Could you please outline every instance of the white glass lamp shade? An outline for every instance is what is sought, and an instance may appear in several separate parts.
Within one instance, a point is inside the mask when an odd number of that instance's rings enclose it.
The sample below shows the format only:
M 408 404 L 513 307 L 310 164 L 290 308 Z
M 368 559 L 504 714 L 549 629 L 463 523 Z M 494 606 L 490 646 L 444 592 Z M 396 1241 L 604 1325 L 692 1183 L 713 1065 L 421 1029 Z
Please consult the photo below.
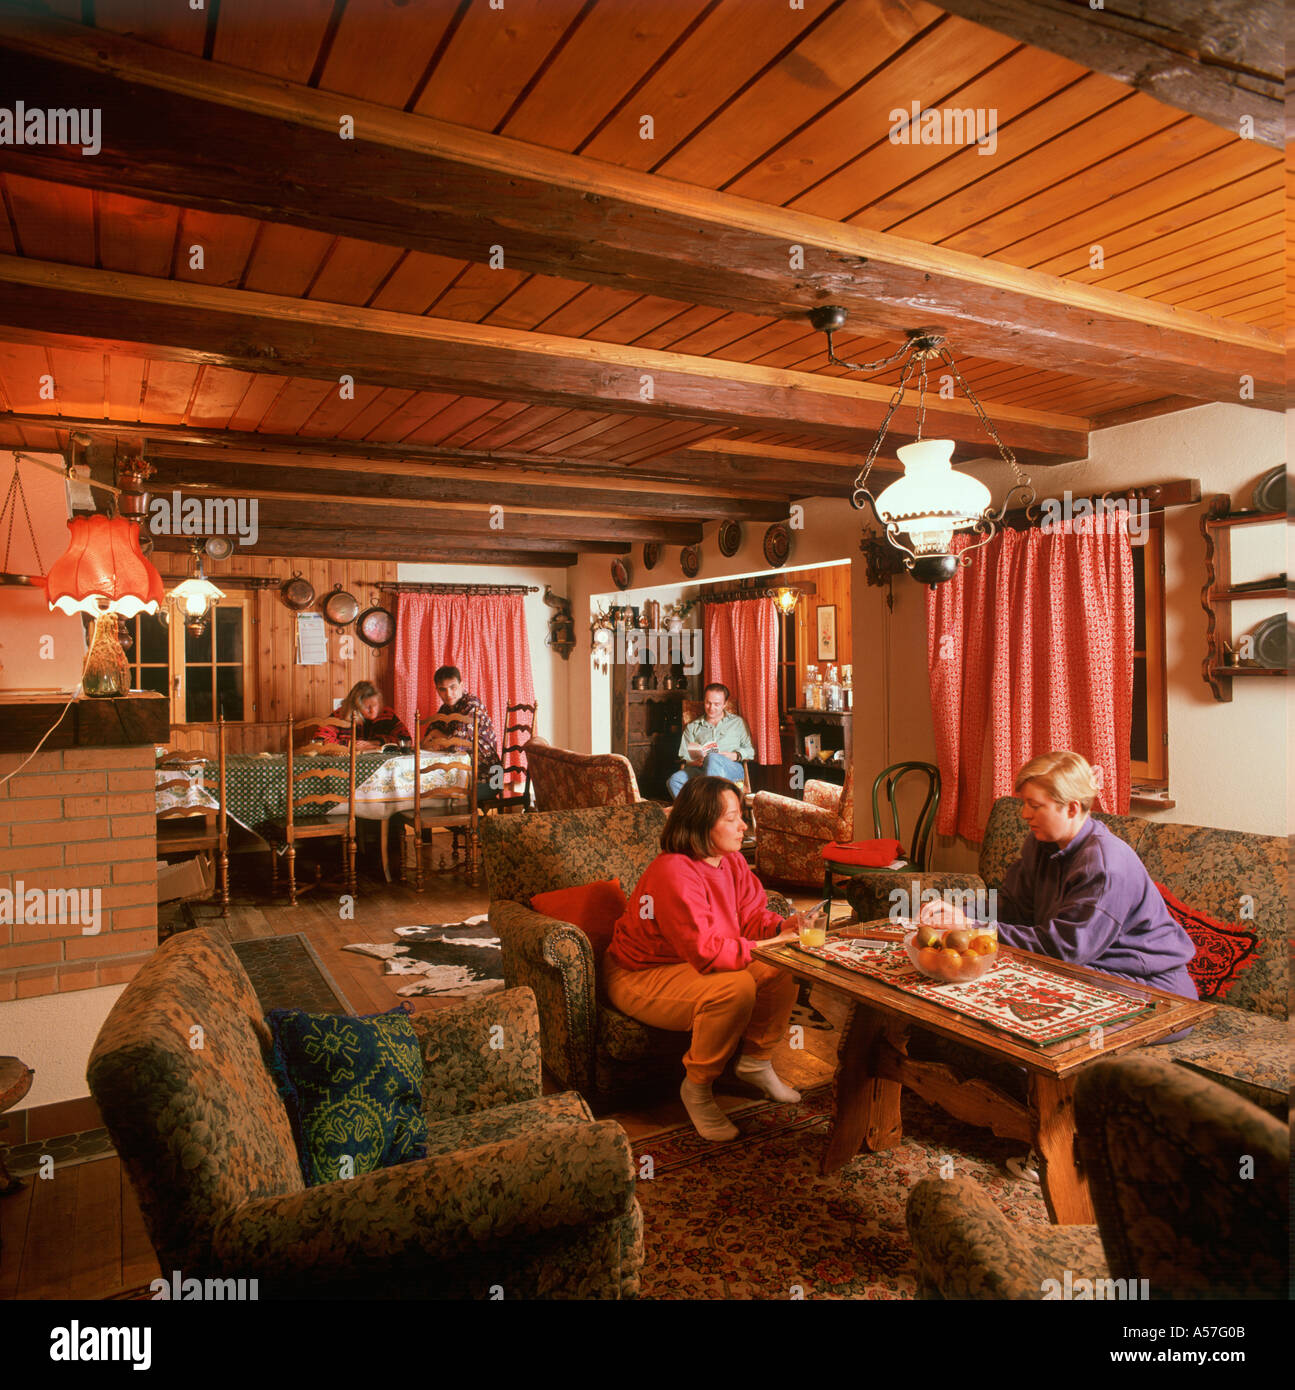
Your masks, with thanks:
M 593 636 L 594 643 L 599 647 L 606 647 L 611 645 L 613 640 L 613 634 L 611 629 L 603 627 L 594 629 Z
M 875 506 L 884 523 L 894 522 L 911 537 L 915 554 L 947 554 L 954 531 L 972 526 L 992 503 L 989 489 L 978 480 L 951 468 L 954 440 L 923 440 L 900 447 L 896 452 L 905 470 L 904 475 L 881 492 Z
M 185 614 L 190 617 L 201 617 L 207 612 L 212 602 L 219 601 L 225 597 L 224 593 L 209 581 L 204 578 L 190 578 L 177 585 L 168 597 L 173 601 L 182 604 Z

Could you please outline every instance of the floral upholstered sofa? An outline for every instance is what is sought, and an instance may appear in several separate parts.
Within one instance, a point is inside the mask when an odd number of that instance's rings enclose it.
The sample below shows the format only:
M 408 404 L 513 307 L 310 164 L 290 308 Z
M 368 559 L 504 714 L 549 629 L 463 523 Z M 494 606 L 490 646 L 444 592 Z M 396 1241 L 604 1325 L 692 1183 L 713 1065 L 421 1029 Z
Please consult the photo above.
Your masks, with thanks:
M 628 759 L 616 754 L 588 755 L 553 747 L 540 739 L 533 739 L 526 745 L 536 811 L 555 811 L 635 803 L 641 800 L 634 770 Z
M 194 1278 L 257 1278 L 260 1297 L 393 1298 L 489 1297 L 493 1285 L 507 1297 L 614 1298 L 636 1294 L 644 1254 L 629 1138 L 614 1121 L 594 1121 L 580 1095 L 542 1095 L 535 997 L 521 989 L 411 1017 L 423 1057 L 423 1108 L 428 1130 L 426 1158 L 307 1188 L 288 1116 L 265 1061 L 270 1035 L 251 984 L 224 932 L 211 928 L 177 935 L 163 944 L 122 993 L 104 1024 L 87 1065 L 90 1087 L 131 1182 L 162 1270 Z
M 537 998 L 544 1063 L 562 1085 L 582 1093 L 596 1109 L 606 1109 L 618 1101 L 678 1086 L 683 1074 L 680 1061 L 689 1044 L 689 1034 L 651 1028 L 621 1013 L 607 1001 L 598 972 L 606 941 L 594 942 L 583 928 L 533 910 L 529 902 L 537 894 L 616 878 L 627 898 L 659 850 L 666 812 L 654 802 L 487 820 L 481 824 L 482 851 L 490 897 L 489 920 L 501 941 L 505 986 L 528 986 Z M 768 894 L 769 907 L 785 916 L 792 910 L 784 897 Z
M 1098 1225 L 1020 1226 L 1010 1221 L 975 1182 L 962 1177 L 923 1179 L 910 1191 L 907 1224 L 917 1258 L 920 1295 L 927 1298 L 1036 1300 L 1073 1298 L 1200 1299 L 1287 1298 L 1287 1221 L 1290 1141 L 1286 1125 L 1226 1088 L 1191 1073 L 1147 1049 L 1096 1063 L 1078 1076 L 1075 1098 L 1079 1156 L 1088 1175 Z M 1250 1159 L 1248 1180 L 1236 1179 L 1243 1156 Z
M 843 785 L 814 780 L 805 783 L 803 801 L 765 791 L 755 793 L 753 803 L 756 832 L 756 873 L 763 878 L 817 887 L 824 882 L 824 866 L 821 851 L 830 841 L 849 842 L 854 839 L 854 767 L 846 766 Z
M 1258 951 L 1251 963 L 1243 965 L 1212 1014 L 1185 1039 L 1155 1047 L 1155 1054 L 1170 1058 L 1280 1116 L 1286 1115 L 1289 1091 L 1287 911 L 1288 847 L 1285 838 L 1097 813 L 1099 819 L 1136 851 L 1151 877 L 1189 907 L 1257 936 Z M 979 875 L 932 872 L 880 874 L 850 880 L 846 893 L 861 921 L 889 916 L 892 889 L 910 891 L 914 880 L 923 888 L 1001 888 L 1008 867 L 1019 856 L 1025 836 L 1018 798 L 999 797 L 992 809 L 979 855 Z

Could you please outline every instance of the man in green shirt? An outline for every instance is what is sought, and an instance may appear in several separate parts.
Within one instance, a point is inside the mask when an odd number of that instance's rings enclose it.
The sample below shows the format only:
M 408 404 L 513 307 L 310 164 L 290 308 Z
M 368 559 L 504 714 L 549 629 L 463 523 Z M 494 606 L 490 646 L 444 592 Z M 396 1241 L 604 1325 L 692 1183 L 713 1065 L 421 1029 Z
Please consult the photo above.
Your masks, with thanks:
M 737 715 L 726 715 L 724 711 L 731 694 L 723 684 L 711 683 L 706 686 L 703 695 L 704 717 L 688 724 L 684 729 L 678 754 L 686 765 L 668 778 L 667 785 L 672 801 L 690 778 L 700 776 L 718 776 L 740 784 L 744 781 L 742 763 L 753 759 L 755 755 L 749 731 L 744 721 Z

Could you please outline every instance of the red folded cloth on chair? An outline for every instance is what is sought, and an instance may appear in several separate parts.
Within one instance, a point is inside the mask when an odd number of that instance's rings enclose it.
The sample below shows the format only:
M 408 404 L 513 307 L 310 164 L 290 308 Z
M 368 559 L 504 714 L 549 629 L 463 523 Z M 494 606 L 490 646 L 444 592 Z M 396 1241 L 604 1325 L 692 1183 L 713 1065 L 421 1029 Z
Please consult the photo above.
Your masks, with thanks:
M 828 861 L 868 867 L 886 867 L 902 855 L 901 842 L 895 839 L 873 839 L 846 843 L 829 842 L 821 851 L 822 857 Z

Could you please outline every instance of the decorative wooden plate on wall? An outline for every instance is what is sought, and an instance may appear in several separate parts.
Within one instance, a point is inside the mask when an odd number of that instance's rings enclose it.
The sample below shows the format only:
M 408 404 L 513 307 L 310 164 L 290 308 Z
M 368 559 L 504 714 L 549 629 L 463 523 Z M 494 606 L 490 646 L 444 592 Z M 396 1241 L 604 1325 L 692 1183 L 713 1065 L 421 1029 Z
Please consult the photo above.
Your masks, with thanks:
M 611 578 L 617 589 L 624 591 L 629 588 L 631 580 L 631 569 L 628 561 L 622 558 L 617 558 L 611 562 Z
M 779 522 L 770 526 L 766 532 L 763 543 L 763 552 L 766 560 L 773 568 L 780 568 L 787 562 L 790 552 L 790 531 L 786 523 Z
M 741 544 L 742 536 L 741 524 L 732 520 L 726 520 L 720 523 L 717 537 L 720 554 L 729 559 L 736 554 Z
M 695 577 L 699 571 L 701 563 L 700 547 L 695 545 L 682 548 L 680 556 L 680 564 L 684 576 L 691 579 Z
M 649 571 L 654 569 L 659 560 L 662 548 L 660 542 L 648 542 L 643 544 L 642 551 L 642 559 L 645 570 Z

